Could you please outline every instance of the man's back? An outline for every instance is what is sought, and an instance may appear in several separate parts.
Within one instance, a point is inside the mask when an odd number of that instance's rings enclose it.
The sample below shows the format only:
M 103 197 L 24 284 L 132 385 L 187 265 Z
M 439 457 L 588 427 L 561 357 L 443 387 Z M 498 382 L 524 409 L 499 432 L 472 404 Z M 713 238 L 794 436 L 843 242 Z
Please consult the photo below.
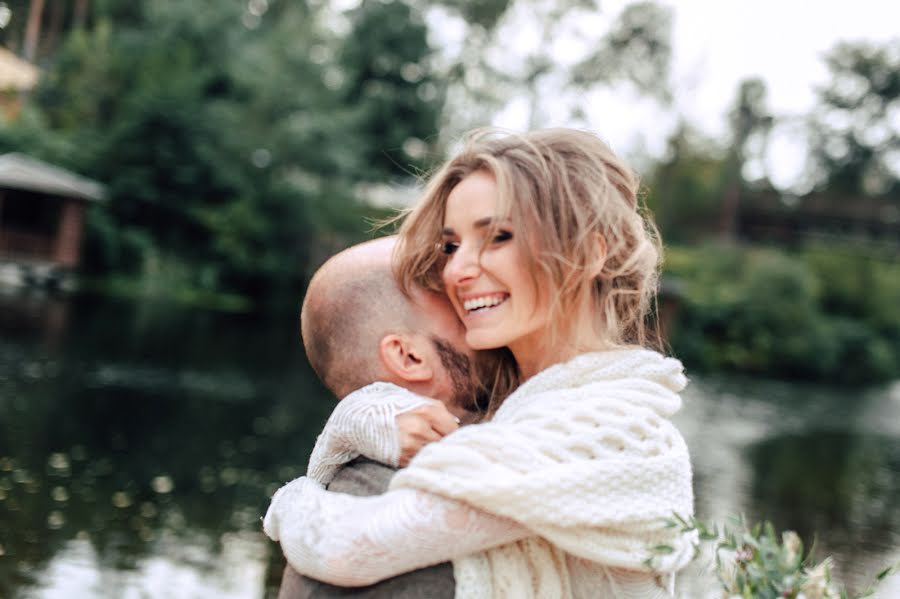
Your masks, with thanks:
M 447 562 L 394 577 L 366 587 L 340 587 L 320 582 L 300 575 L 288 565 L 286 566 L 278 599 L 329 599 L 347 597 L 358 599 L 386 599 L 390 598 L 407 599 L 450 599 L 454 598 L 455 586 L 452 565 Z M 386 492 L 394 469 L 366 459 L 360 458 L 342 468 L 328 488 L 332 491 L 359 496 L 377 495 Z

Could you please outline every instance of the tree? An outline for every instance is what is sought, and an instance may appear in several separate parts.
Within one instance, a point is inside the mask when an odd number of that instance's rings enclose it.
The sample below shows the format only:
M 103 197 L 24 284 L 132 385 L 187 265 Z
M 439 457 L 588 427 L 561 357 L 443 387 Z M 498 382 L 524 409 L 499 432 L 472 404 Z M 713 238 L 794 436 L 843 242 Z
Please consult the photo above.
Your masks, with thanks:
M 543 2 L 539 0 L 495 0 L 491 2 L 472 0 L 435 0 L 433 4 L 465 19 L 467 32 L 459 53 L 445 67 L 451 111 L 447 113 L 448 130 L 453 134 L 487 122 L 496 111 L 517 96 L 527 98 L 527 121 L 530 128 L 544 125 L 550 120 L 584 120 L 584 95 L 595 90 L 626 82 L 640 94 L 663 100 L 668 97 L 668 74 L 671 55 L 671 14 L 669 9 L 652 2 L 638 2 L 627 6 L 614 19 L 604 15 L 599 0 L 566 0 L 562 2 Z M 561 61 L 556 45 L 562 40 L 574 41 L 568 47 L 577 49 L 574 56 Z M 512 48 L 509 39 L 534 40 L 527 48 L 521 43 Z M 547 101 L 553 99 L 552 115 Z
M 900 126 L 896 115 L 900 112 L 900 41 L 881 46 L 865 43 L 841 43 L 826 55 L 826 64 L 831 75 L 829 85 L 818 90 L 819 103 L 811 120 L 812 151 L 820 173 L 821 186 L 843 193 L 876 196 L 896 196 L 900 191 Z
M 671 11 L 652 2 L 640 2 L 627 6 L 604 38 L 598 41 L 596 49 L 585 58 L 575 67 L 572 77 L 573 84 L 586 90 L 599 83 L 608 83 L 620 80 L 630 82 L 639 91 L 662 100 L 668 100 L 670 96 L 667 79 L 672 53 L 671 31 L 672 17 Z
M 717 218 L 721 208 L 725 182 L 725 160 L 710 140 L 701 137 L 687 124 L 682 122 L 669 140 L 667 156 L 656 167 L 648 179 L 647 205 L 653 211 L 656 222 L 665 240 L 674 243 L 695 243 L 709 236 L 720 224 Z
M 126 4 L 99 0 L 92 4 L 87 28 L 70 30 L 18 123 L 0 132 L 0 146 L 34 153 L 107 183 L 108 208 L 90 214 L 85 264 L 94 274 L 124 274 L 154 283 L 156 288 L 194 288 L 270 298 L 277 289 L 296 293 L 311 255 L 323 247 L 334 249 L 365 236 L 365 215 L 374 213 L 358 198 L 358 184 L 392 180 L 423 166 L 436 133 L 442 93 L 421 94 L 422 85 L 436 86 L 429 70 L 429 49 L 422 20 L 407 3 L 366 2 L 344 17 L 321 5 L 292 2 L 198 3 L 158 0 Z M 324 26 L 326 18 L 346 18 L 350 32 L 344 36 Z
M 403 2 L 384 3 L 379 0 L 366 0 L 350 14 L 351 32 L 344 42 L 338 64 L 343 79 L 338 91 L 341 102 L 350 109 L 353 126 L 364 139 L 360 156 L 363 162 L 355 175 L 361 180 L 380 180 L 387 176 L 402 177 L 427 165 L 428 149 L 433 146 L 442 106 L 439 81 L 429 70 L 430 50 L 427 40 L 427 29 L 419 14 Z
M 754 163 L 759 166 L 759 170 L 765 170 L 762 166 L 768 138 L 774 120 L 766 105 L 767 90 L 763 81 L 757 78 L 752 78 L 740 82 L 736 101 L 729 115 L 732 139 L 723 167 L 724 185 L 720 229 L 721 236 L 732 239 L 736 236 L 740 205 L 749 169 Z

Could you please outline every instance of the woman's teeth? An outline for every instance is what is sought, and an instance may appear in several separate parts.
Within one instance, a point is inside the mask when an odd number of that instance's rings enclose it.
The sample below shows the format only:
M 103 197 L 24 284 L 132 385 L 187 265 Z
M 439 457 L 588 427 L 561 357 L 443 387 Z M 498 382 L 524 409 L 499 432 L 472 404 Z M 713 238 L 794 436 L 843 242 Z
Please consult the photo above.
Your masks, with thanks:
M 492 296 L 486 296 L 467 300 L 463 303 L 464 309 L 468 312 L 496 306 L 505 301 L 507 297 L 506 295 L 496 295 Z

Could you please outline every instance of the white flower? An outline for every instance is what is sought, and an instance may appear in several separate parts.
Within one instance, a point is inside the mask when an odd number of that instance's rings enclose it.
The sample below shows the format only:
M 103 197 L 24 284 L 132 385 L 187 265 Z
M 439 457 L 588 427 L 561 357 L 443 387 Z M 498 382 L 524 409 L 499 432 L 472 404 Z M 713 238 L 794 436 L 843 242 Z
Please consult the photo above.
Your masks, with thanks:
M 830 599 L 833 597 L 838 597 L 837 591 L 831 583 L 831 568 L 832 562 L 830 557 L 824 560 L 814 568 L 806 571 L 807 579 L 801 587 L 801 592 L 809 599 Z
M 791 565 L 795 564 L 800 556 L 800 553 L 802 549 L 802 542 L 799 536 L 793 531 L 785 531 L 782 536 L 782 544 L 786 551 L 786 559 L 787 565 Z

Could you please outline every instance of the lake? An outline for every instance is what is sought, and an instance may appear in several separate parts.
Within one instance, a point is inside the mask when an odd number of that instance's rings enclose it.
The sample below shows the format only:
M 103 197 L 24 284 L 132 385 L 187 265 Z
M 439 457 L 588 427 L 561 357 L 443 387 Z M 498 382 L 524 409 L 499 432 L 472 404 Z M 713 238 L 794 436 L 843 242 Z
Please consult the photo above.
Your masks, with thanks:
M 85 295 L 61 298 L 18 292 L 0 292 L 0 598 L 222 597 L 247 599 L 274 596 L 283 565 L 278 549 L 261 534 L 260 521 L 272 492 L 283 482 L 302 474 L 312 445 L 333 404 L 305 362 L 298 334 L 297 305 L 256 315 L 222 313 L 157 302 L 116 300 Z M 861 390 L 723 376 L 693 377 L 677 422 L 691 446 L 699 517 L 720 522 L 743 512 L 750 520 L 769 518 L 780 528 L 796 529 L 809 542 L 815 537 L 821 555 L 833 554 L 840 576 L 856 588 L 900 556 L 900 383 Z M 686 592 L 699 595 L 710 583 L 697 573 L 682 583 Z M 881 588 L 880 597 L 900 597 L 900 583 L 894 578 Z

